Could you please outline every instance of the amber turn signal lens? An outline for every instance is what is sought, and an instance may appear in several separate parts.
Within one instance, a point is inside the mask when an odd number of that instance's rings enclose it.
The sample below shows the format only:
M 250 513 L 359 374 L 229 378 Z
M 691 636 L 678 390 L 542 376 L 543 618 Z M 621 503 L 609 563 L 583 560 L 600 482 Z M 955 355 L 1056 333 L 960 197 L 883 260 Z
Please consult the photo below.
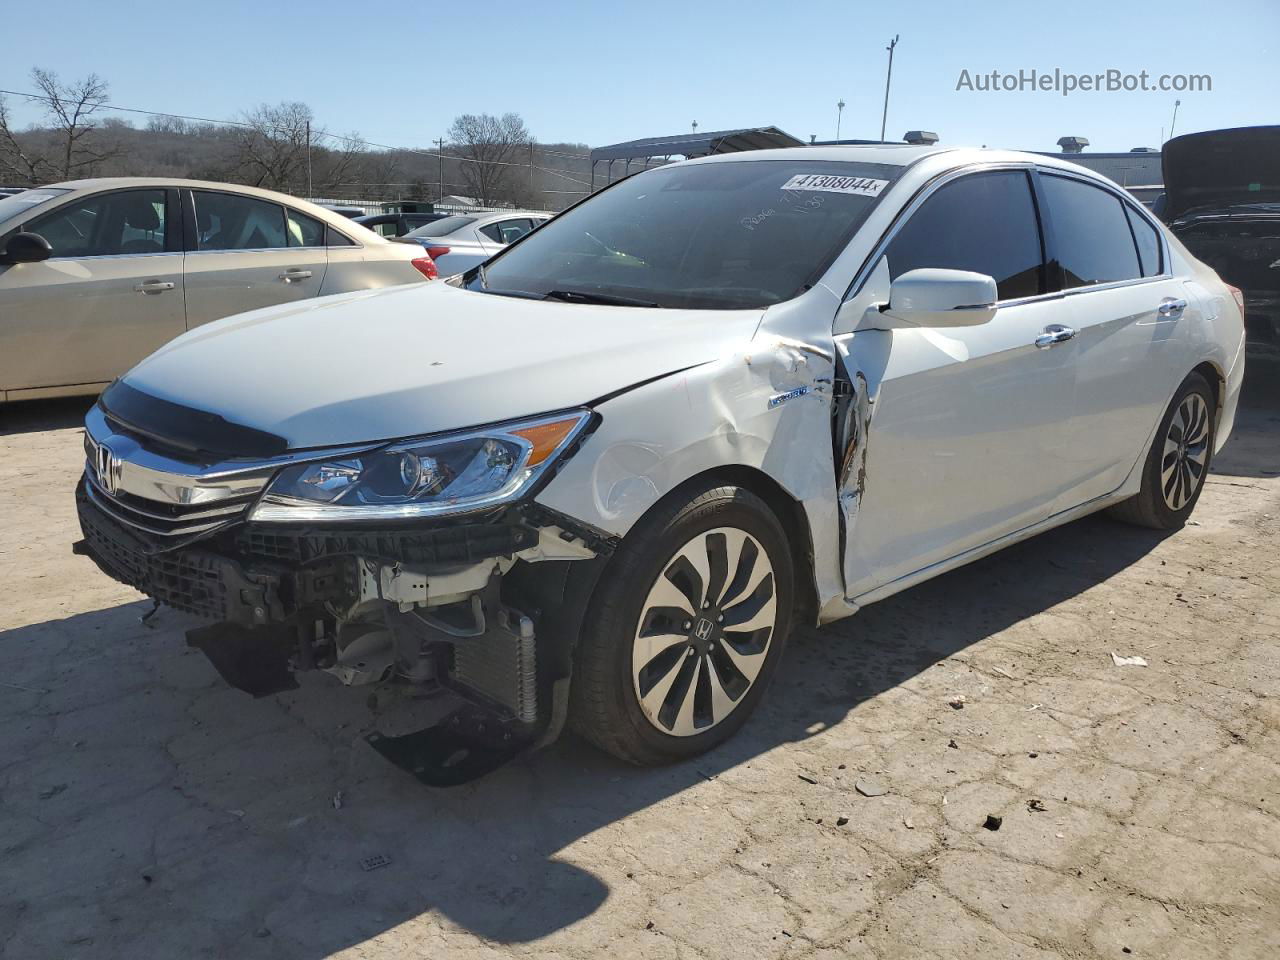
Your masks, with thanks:
M 581 417 L 572 417 L 564 420 L 541 424 L 511 431 L 512 435 L 520 437 L 532 444 L 532 449 L 526 466 L 530 467 L 537 466 L 550 456 L 581 421 Z

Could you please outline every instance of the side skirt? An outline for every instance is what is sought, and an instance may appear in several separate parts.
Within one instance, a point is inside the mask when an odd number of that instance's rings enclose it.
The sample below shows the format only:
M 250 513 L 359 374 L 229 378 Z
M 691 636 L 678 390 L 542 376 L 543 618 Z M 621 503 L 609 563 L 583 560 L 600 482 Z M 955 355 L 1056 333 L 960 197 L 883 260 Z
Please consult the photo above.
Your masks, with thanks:
M 1064 524 L 1096 512 L 1128 498 L 1130 494 L 1123 486 L 1118 490 L 1056 514 L 1042 521 L 950 558 L 920 569 L 851 599 L 850 602 L 860 607 L 882 600 L 927 580 L 997 552 L 1002 549 Z

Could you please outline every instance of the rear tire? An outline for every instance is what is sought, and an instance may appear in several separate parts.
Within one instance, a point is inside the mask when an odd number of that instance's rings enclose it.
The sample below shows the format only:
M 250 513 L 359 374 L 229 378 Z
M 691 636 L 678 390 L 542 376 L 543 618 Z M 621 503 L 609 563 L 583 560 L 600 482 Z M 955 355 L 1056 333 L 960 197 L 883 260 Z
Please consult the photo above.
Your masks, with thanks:
M 1162 420 L 1143 467 L 1141 490 L 1137 495 L 1108 509 L 1109 514 L 1116 520 L 1157 529 L 1177 529 L 1183 526 L 1193 510 L 1202 491 L 1212 460 L 1217 412 L 1213 389 L 1201 374 L 1193 372 L 1181 384 Z
M 742 487 L 716 485 L 648 516 L 629 534 L 611 560 L 589 604 L 576 659 L 570 697 L 569 725 L 579 734 L 615 756 L 638 765 L 654 765 L 686 759 L 714 748 L 738 731 L 755 708 L 776 671 L 791 625 L 795 576 L 789 542 L 777 517 L 759 497 Z

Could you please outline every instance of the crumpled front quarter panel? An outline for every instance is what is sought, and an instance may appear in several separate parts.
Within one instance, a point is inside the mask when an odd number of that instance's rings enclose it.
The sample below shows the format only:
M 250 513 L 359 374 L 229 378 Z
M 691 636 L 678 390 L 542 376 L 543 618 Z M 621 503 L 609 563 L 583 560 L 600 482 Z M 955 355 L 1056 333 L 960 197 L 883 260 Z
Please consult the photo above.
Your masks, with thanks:
M 836 504 L 830 415 L 833 369 L 830 335 L 802 341 L 770 334 L 768 318 L 754 338 L 720 359 L 620 394 L 597 407 L 602 424 L 536 499 L 540 503 L 610 533 L 623 537 L 658 501 L 688 479 L 726 465 L 752 467 L 766 473 L 803 506 L 810 530 L 788 532 L 811 539 L 815 555 L 815 579 L 821 603 L 843 593 L 839 569 L 839 521 Z M 815 290 L 806 307 L 825 313 L 828 332 L 834 305 Z

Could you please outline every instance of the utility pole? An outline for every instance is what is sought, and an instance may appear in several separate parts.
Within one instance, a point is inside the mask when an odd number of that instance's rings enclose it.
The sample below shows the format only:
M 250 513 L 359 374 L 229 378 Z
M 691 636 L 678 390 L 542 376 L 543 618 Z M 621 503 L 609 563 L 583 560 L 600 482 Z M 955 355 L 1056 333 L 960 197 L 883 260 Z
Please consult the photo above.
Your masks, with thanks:
M 885 94 L 884 107 L 882 115 L 882 126 L 880 136 L 880 142 L 884 143 L 886 124 L 887 126 L 887 111 L 889 98 L 894 50 L 899 40 L 899 35 L 895 35 L 887 48 L 889 55 Z
M 439 179 L 437 202 L 443 201 L 443 146 L 444 142 L 443 138 L 439 138 L 431 142 L 436 143 L 438 150 L 438 181 Z
M 1177 112 L 1180 105 L 1180 99 L 1176 99 L 1175 102 L 1170 128 L 1169 139 L 1173 139 L 1176 122 Z
M 305 132 L 306 136 L 307 192 L 308 199 L 312 196 L 312 185 L 311 130 L 311 124 L 309 118 L 306 122 Z
M 534 142 L 531 138 L 529 145 L 529 182 L 530 200 L 533 201 L 534 197 Z
M 836 135 L 835 139 L 839 142 L 841 129 L 842 112 L 845 106 L 845 101 L 842 99 L 837 102 L 838 113 Z

